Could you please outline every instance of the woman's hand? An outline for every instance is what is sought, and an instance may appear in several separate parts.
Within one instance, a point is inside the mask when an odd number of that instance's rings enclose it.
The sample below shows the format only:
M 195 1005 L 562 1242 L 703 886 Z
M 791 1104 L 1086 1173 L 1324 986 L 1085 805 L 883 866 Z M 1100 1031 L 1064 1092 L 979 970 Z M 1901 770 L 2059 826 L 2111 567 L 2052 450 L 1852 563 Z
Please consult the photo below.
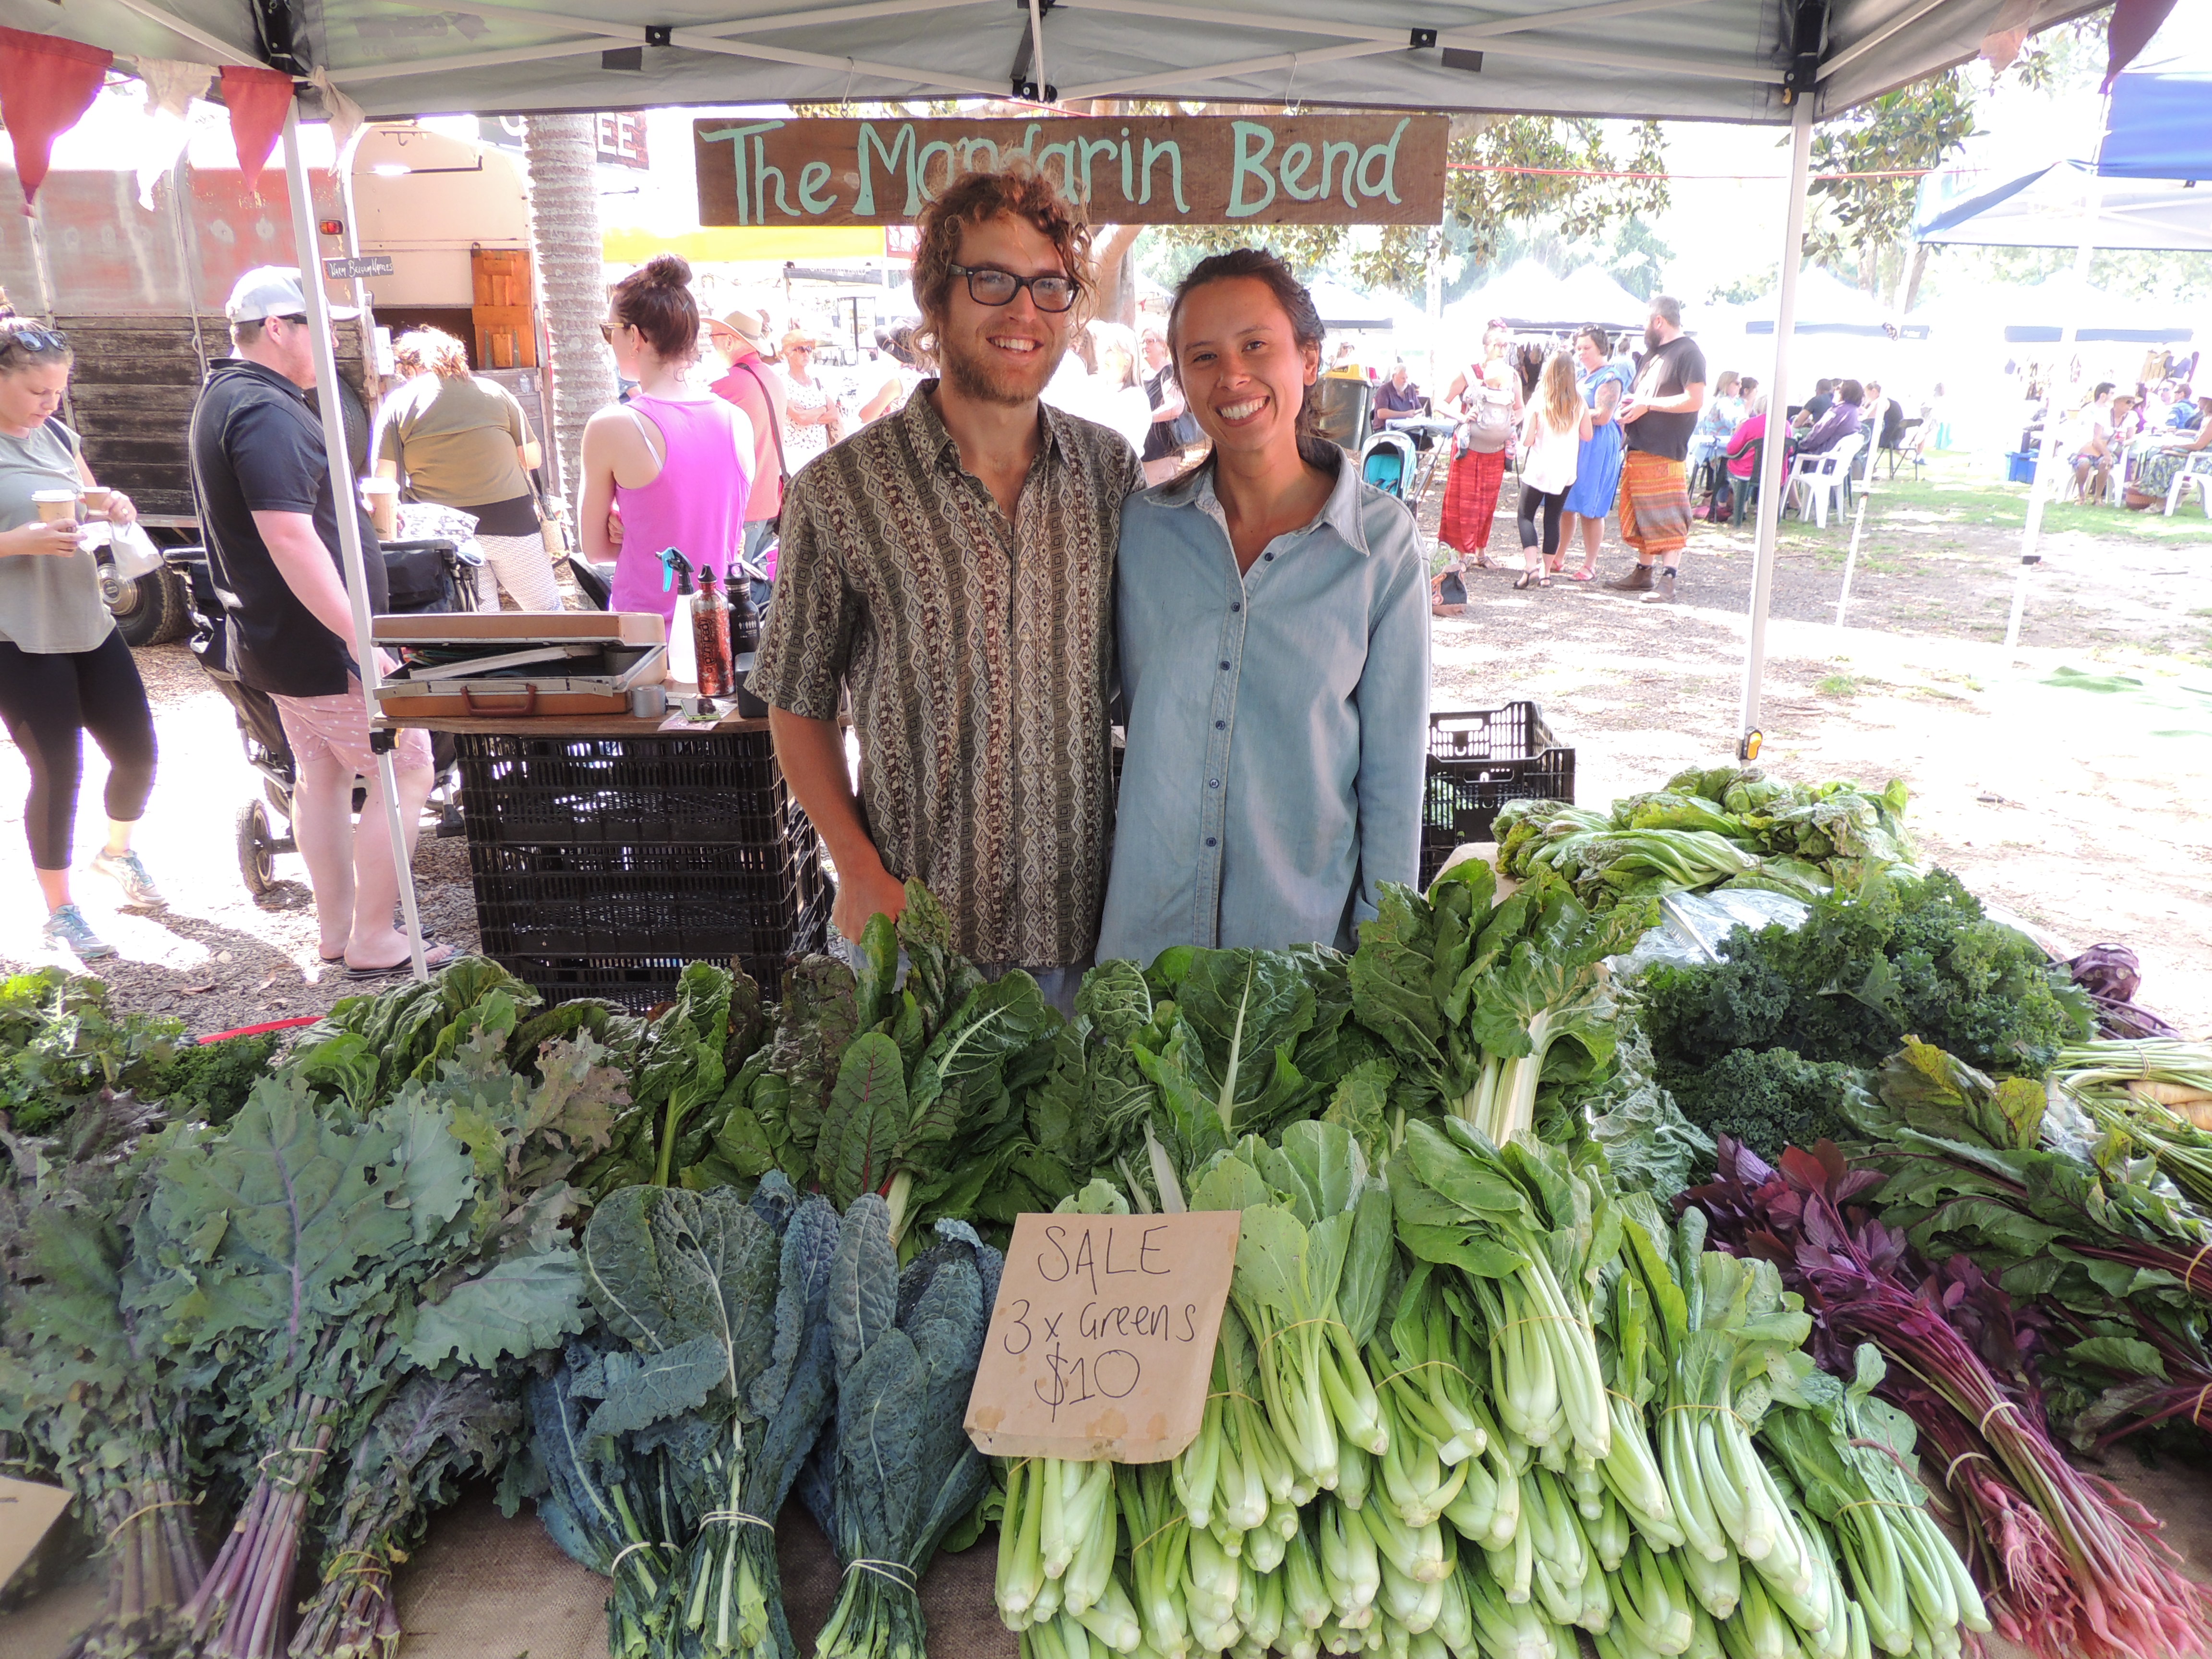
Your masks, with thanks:
M 72 556 L 79 551 L 78 526 L 73 519 L 53 523 L 35 521 L 0 534 L 0 556 Z
M 119 491 L 111 491 L 106 515 L 108 524 L 118 529 L 127 528 L 136 522 L 137 515 L 135 505 L 128 497 Z

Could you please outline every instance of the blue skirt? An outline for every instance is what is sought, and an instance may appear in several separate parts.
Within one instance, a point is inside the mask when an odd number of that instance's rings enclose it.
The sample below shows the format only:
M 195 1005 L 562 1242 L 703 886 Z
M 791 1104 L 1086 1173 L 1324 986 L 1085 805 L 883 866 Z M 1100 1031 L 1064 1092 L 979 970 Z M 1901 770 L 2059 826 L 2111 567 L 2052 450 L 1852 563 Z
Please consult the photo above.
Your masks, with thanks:
M 1618 495 L 1624 447 L 1618 423 L 1611 422 L 1595 428 L 1592 436 L 1579 446 L 1576 481 L 1565 495 L 1564 511 L 1585 517 L 1601 520 L 1611 513 Z

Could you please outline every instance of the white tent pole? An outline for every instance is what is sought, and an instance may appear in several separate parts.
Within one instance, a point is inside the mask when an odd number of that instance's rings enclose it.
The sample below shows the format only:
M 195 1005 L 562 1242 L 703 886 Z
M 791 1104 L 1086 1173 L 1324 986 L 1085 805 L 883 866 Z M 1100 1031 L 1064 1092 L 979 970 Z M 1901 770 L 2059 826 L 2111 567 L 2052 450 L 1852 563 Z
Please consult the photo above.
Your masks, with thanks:
M 345 436 L 334 338 L 319 255 L 319 245 L 307 173 L 299 141 L 296 99 L 286 107 L 283 133 L 286 171 L 302 287 L 314 342 L 317 401 L 322 421 L 343 574 L 352 611 L 355 653 L 374 740 L 391 735 L 374 731 L 381 713 L 373 693 L 381 679 L 372 641 L 369 600 L 356 499 L 356 483 Z M 426 981 L 428 973 L 416 896 L 400 810 L 392 753 L 388 743 L 378 748 L 376 758 L 414 976 Z
M 1868 489 L 1861 492 L 1837 606 L 1836 627 L 1844 627 L 1847 604 L 1861 538 L 1867 505 L 1873 490 L 1872 468 L 1870 465 L 1869 471 Z
M 2029 574 L 2040 560 L 2038 544 L 2046 504 L 2057 484 L 2058 453 L 2062 434 L 2059 374 L 2070 362 L 2081 316 L 2088 303 L 2088 276 L 2101 202 L 2101 180 L 2094 164 L 2087 171 L 2084 190 L 2081 237 L 2073 265 L 2072 284 L 2054 365 L 2048 377 L 2048 402 L 2030 497 L 2004 645 L 2008 653 L 2017 649 L 2021 629 Z
M 1759 725 L 1769 608 L 1771 601 L 1789 425 L 1787 372 L 1795 322 L 1797 289 L 1802 258 L 1815 89 L 1808 87 L 1799 93 L 1792 124 L 1790 171 L 1779 277 L 1773 370 L 1768 390 L 1768 412 L 1760 462 L 1750 625 L 1740 715 L 1740 752 Z

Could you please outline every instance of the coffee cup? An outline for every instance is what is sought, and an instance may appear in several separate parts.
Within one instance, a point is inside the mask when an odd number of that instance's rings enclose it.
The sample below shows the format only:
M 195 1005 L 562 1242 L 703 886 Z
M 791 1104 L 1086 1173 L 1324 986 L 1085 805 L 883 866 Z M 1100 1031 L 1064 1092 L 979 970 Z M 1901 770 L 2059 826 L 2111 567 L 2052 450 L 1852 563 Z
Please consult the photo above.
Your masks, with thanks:
M 91 485 L 85 487 L 82 497 L 86 514 L 90 517 L 105 519 L 107 515 L 114 491 L 107 487 Z
M 71 489 L 46 489 L 33 492 L 32 500 L 39 518 L 43 523 L 54 524 L 72 521 L 75 518 L 78 493 Z
M 364 503 L 369 511 L 374 532 L 380 539 L 390 538 L 397 534 L 397 511 L 399 486 L 396 480 L 382 478 L 364 478 L 359 483 Z

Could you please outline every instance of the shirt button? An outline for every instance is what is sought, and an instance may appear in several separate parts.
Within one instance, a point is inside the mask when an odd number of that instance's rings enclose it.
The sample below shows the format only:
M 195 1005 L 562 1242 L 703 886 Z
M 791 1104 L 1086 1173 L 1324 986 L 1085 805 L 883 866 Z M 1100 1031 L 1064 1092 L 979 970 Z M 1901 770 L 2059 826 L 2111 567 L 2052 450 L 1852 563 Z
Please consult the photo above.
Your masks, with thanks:
M 1273 556 L 1271 550 L 1263 554 L 1263 560 L 1268 562 L 1272 562 Z
M 1241 602 L 1232 602 L 1230 608 L 1233 613 L 1241 611 Z
M 1217 789 L 1220 787 L 1219 781 L 1217 777 L 1216 779 L 1209 780 L 1209 787 Z
M 1231 661 L 1225 659 L 1220 662 L 1220 668 L 1224 672 L 1230 671 L 1232 665 Z
M 1218 844 L 1217 838 L 1210 836 L 1206 838 L 1205 843 L 1207 848 L 1213 848 Z
M 1217 720 L 1214 725 L 1216 730 L 1225 730 L 1225 720 Z

